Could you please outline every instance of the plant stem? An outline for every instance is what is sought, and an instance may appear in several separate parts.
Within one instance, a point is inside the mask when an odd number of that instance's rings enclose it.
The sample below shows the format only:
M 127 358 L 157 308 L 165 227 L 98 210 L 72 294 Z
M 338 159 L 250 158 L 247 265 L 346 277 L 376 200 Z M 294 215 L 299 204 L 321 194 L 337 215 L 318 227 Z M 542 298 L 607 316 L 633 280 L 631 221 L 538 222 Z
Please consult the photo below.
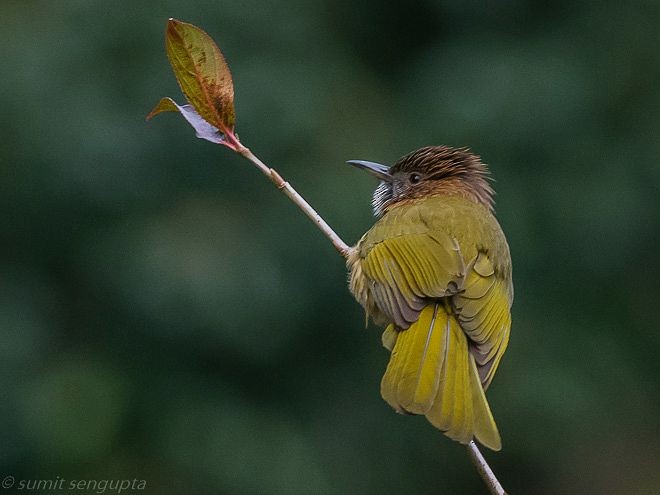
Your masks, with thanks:
M 313 208 L 290 184 L 284 180 L 278 172 L 265 164 L 246 147 L 235 138 L 235 142 L 232 147 L 235 151 L 255 165 L 271 182 L 299 207 L 306 216 L 312 220 L 315 224 L 332 243 L 339 253 L 346 258 L 351 249 Z M 467 447 L 471 458 L 478 472 L 493 495 L 507 495 L 475 443 L 471 441 Z
M 240 143 L 236 150 L 239 154 L 251 162 L 266 176 L 270 179 L 273 184 L 298 206 L 306 216 L 312 220 L 316 225 L 326 236 L 341 255 L 346 258 L 351 249 L 313 208 L 289 183 L 285 181 L 277 171 L 267 166 L 246 147 Z
M 476 468 L 492 495 L 506 495 L 506 493 L 480 451 L 474 441 L 470 441 L 467 446 L 469 454 Z

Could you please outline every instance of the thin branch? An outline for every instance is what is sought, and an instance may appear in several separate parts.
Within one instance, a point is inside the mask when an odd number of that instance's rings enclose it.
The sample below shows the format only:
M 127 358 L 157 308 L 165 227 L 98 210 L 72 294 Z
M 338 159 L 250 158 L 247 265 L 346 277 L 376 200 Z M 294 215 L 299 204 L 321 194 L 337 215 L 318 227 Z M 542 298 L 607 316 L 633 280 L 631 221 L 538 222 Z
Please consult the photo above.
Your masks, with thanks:
M 313 208 L 289 183 L 285 181 L 277 171 L 267 166 L 246 147 L 240 144 L 238 145 L 237 152 L 252 163 L 266 176 L 271 180 L 271 182 L 302 210 L 305 215 L 313 221 L 316 225 L 326 236 L 341 255 L 346 258 L 351 248 L 347 245 L 329 225 Z
M 506 493 L 480 451 L 474 441 L 470 441 L 467 446 L 469 454 L 476 468 L 492 495 L 506 495 Z
M 236 151 L 259 169 L 269 180 L 301 209 L 305 215 L 313 221 L 343 257 L 347 257 L 351 249 L 300 194 L 287 182 L 283 179 L 279 173 L 265 164 L 246 147 L 236 139 Z M 478 472 L 493 495 L 507 495 L 475 443 L 471 441 L 467 446 L 471 458 Z

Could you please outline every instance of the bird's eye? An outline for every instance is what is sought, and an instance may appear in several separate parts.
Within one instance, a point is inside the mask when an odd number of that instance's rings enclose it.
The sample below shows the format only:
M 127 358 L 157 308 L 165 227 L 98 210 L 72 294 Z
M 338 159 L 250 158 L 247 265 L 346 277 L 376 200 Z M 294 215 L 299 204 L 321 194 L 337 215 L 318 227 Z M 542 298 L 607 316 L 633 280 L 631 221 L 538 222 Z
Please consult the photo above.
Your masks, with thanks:
M 416 184 L 420 182 L 421 181 L 421 177 L 420 175 L 416 173 L 412 173 L 409 177 L 409 182 L 412 184 Z

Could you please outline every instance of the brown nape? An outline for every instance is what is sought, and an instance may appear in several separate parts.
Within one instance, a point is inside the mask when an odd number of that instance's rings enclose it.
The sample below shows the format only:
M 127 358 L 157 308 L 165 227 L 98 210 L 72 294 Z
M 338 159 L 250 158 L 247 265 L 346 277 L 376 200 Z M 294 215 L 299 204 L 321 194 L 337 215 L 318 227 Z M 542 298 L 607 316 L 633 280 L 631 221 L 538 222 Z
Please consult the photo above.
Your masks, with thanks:
M 390 174 L 418 172 L 423 179 L 417 188 L 409 189 L 409 197 L 421 197 L 434 194 L 460 194 L 486 206 L 491 212 L 494 208 L 494 192 L 489 183 L 490 176 L 487 166 L 482 163 L 479 156 L 475 155 L 467 148 L 453 148 L 445 146 L 428 146 L 409 153 L 398 160 L 390 169 Z

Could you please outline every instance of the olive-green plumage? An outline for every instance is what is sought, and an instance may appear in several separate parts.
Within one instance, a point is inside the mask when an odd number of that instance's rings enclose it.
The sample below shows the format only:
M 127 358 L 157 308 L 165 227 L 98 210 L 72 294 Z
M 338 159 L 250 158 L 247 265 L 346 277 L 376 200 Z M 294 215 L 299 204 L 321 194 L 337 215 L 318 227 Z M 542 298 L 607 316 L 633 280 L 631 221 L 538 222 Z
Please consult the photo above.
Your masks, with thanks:
M 383 398 L 398 412 L 425 415 L 430 422 L 452 439 L 466 444 L 474 438 L 495 451 L 501 448 L 500 437 L 484 393 L 491 381 L 508 343 L 511 322 L 510 311 L 513 295 L 509 249 L 503 233 L 492 212 L 492 190 L 486 181 L 487 170 L 477 157 L 466 150 L 443 147 L 427 147 L 405 156 L 390 168 L 367 162 L 350 162 L 376 174 L 382 181 L 374 196 L 374 208 L 380 218 L 351 251 L 348 260 L 351 292 L 375 323 L 386 326 L 382 343 L 392 353 L 381 387 Z

